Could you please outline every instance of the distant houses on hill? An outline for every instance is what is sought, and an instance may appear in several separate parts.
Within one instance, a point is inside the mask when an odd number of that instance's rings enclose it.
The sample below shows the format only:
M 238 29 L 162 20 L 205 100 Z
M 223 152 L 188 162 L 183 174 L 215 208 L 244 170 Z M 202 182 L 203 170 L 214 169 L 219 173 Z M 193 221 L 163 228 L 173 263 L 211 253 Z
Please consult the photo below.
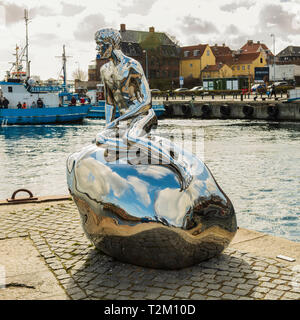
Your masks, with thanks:
M 190 46 L 179 46 L 177 41 L 167 34 L 162 32 L 157 32 L 154 27 L 150 27 L 148 31 L 128 30 L 125 24 L 120 24 L 120 31 L 122 39 L 121 45 L 121 49 L 124 53 L 140 62 L 143 67 L 151 88 L 170 89 L 174 89 L 179 86 L 179 76 L 184 80 L 184 86 L 202 85 L 204 79 L 231 79 L 235 78 L 244 79 L 245 87 L 257 80 L 257 70 L 263 70 L 266 76 L 260 80 L 269 80 L 269 73 L 268 68 L 276 63 L 281 65 L 286 64 L 300 65 L 300 47 L 290 46 L 283 50 L 275 57 L 267 45 L 258 41 L 248 40 L 239 50 L 233 50 L 224 44 L 220 45 L 198 44 Z M 88 80 L 85 84 L 86 88 L 96 87 L 96 83 L 101 82 L 100 73 L 100 67 L 108 61 L 96 57 L 95 64 L 89 66 L 88 73 Z M 79 83 L 83 86 L 83 81 Z

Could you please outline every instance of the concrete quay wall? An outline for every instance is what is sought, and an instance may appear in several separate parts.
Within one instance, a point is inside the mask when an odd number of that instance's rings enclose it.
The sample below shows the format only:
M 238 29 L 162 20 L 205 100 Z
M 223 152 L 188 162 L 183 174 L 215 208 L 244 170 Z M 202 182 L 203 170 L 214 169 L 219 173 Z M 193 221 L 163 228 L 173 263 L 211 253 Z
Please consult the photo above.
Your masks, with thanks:
M 300 103 L 289 103 L 277 101 L 250 101 L 205 101 L 201 102 L 185 101 L 164 101 L 164 105 L 166 110 L 164 117 L 167 118 L 192 118 L 215 119 L 253 119 L 266 120 L 289 121 L 300 121 Z

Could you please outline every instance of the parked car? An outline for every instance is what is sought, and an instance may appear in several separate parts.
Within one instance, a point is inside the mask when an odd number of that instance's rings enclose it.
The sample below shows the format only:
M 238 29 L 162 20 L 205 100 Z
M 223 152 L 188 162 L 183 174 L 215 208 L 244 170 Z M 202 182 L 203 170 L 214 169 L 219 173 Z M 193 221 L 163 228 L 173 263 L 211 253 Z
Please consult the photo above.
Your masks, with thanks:
M 283 86 L 288 86 L 289 84 L 285 81 L 281 81 L 283 82 L 275 82 L 267 87 L 269 89 L 271 89 L 273 84 L 274 84 L 275 88 L 277 88 Z
M 203 91 L 203 87 L 201 86 L 196 86 L 189 90 L 190 91 L 192 92 Z
M 150 89 L 150 91 L 156 93 L 154 92 L 159 93 L 162 92 L 158 89 Z
M 173 91 L 176 93 L 187 91 L 190 89 L 187 88 L 178 88 Z

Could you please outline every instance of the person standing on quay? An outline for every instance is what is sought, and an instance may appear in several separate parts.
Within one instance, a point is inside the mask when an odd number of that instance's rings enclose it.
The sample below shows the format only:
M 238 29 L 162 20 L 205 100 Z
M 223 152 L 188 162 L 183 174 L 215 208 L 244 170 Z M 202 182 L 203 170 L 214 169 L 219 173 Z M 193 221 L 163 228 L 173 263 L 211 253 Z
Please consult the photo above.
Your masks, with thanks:
M 5 96 L 2 103 L 3 103 L 3 108 L 6 109 L 7 109 L 9 104 L 9 101 Z

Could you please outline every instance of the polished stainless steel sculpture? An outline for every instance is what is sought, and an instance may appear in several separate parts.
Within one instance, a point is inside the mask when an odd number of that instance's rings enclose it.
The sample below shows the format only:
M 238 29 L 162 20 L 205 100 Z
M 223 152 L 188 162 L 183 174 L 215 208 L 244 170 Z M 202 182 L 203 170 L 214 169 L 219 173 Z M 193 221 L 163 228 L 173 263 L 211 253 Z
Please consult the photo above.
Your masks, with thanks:
M 90 240 L 105 253 L 123 261 L 147 267 L 170 269 L 176 269 L 192 265 L 219 254 L 227 247 L 237 230 L 235 213 L 231 201 L 221 189 L 204 163 L 192 154 L 167 139 L 151 134 L 151 129 L 157 125 L 157 119 L 151 107 L 151 95 L 148 83 L 140 63 L 122 53 L 119 47 L 121 37 L 118 31 L 111 29 L 101 29 L 94 35 L 100 57 L 110 59 L 100 70 L 105 89 L 106 105 L 106 128 L 96 136 L 95 143 L 84 148 L 80 152 L 70 155 L 67 161 L 67 178 L 69 190 L 79 210 L 84 231 Z M 115 117 L 117 107 L 120 114 L 119 118 Z

